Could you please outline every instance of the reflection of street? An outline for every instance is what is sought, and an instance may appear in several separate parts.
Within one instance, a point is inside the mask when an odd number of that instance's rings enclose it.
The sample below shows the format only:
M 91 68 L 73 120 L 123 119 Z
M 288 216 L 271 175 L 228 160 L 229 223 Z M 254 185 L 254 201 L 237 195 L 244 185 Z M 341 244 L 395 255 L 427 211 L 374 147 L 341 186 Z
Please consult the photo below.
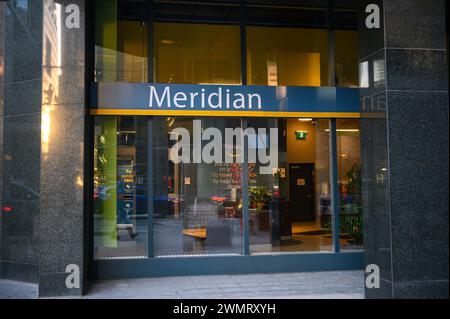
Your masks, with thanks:
M 179 220 L 170 218 L 166 219 L 155 219 L 153 224 L 154 228 L 154 235 L 157 242 L 155 246 L 155 256 L 172 255 L 178 255 L 182 254 L 183 250 L 183 236 L 182 232 L 183 228 Z
M 132 220 L 135 232 L 137 235 L 133 238 L 126 229 L 121 229 L 117 230 L 117 248 L 113 247 L 103 247 L 102 244 L 104 236 L 116 233 L 109 227 L 105 227 L 101 218 L 96 218 L 94 225 L 94 247 L 96 247 L 96 257 L 100 259 L 111 256 L 124 257 L 124 256 L 133 257 L 138 257 L 147 256 L 148 230 L 147 232 L 148 226 L 147 218 L 140 218 Z

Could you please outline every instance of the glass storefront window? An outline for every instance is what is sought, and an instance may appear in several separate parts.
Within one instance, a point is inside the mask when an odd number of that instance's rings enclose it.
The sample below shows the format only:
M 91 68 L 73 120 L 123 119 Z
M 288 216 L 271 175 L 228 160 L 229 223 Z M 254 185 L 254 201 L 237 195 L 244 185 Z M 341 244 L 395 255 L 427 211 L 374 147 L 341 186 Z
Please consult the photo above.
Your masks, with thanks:
M 199 23 L 212 23 L 235 24 L 239 24 L 240 18 L 240 0 L 230 0 L 226 1 L 220 0 L 214 0 L 188 1 L 184 0 L 180 1 L 166 0 L 149 0 L 152 1 L 153 13 L 153 18 L 159 22 L 186 22 L 190 23 L 194 22 Z
M 349 30 L 334 30 L 335 44 L 335 58 L 336 80 L 336 87 L 358 87 L 359 83 L 358 74 L 358 54 L 357 31 Z
M 346 250 L 362 249 L 363 241 L 362 208 L 361 177 L 361 161 L 360 138 L 360 120 L 341 119 L 336 120 L 337 146 L 338 180 L 339 190 L 339 202 L 341 249 Z
M 258 0 L 246 0 L 246 23 L 249 25 L 290 27 L 307 28 L 326 28 L 328 19 L 327 18 L 326 2 L 324 7 L 321 8 L 321 4 L 314 2 L 314 7 L 306 7 L 304 1 L 293 0 L 282 1 Z
M 95 81 L 148 82 L 149 54 L 154 58 L 150 67 L 155 82 L 166 83 L 188 83 L 193 84 L 206 83 L 241 84 L 241 59 L 239 13 L 239 3 L 217 3 L 210 1 L 195 3 L 184 2 L 175 4 L 170 1 L 159 1 L 155 3 L 151 13 L 149 1 L 95 0 Z M 273 5 L 269 7 L 248 3 L 246 22 L 247 49 L 245 53 L 247 61 L 247 83 L 258 85 L 327 86 L 329 77 L 328 38 L 326 10 L 321 9 L 309 10 L 299 7 L 290 9 Z M 357 33 L 353 28 L 354 13 L 335 11 L 333 20 L 337 23 L 334 31 L 336 87 L 358 87 L 357 46 Z M 149 36 L 148 22 L 152 15 L 153 52 L 148 52 Z
M 247 64 L 248 84 L 253 85 L 294 86 L 328 86 L 328 45 L 327 30 L 319 29 L 284 28 L 247 26 Z
M 290 236 L 290 219 L 286 218 L 289 213 L 287 212 L 286 175 L 286 144 L 283 140 L 283 133 L 285 129 L 285 121 L 276 119 L 249 119 L 247 125 L 249 129 L 253 129 L 257 135 L 257 139 L 248 141 L 249 164 L 248 165 L 248 199 L 249 233 L 250 253 L 261 253 L 266 252 L 279 251 L 282 244 L 281 239 L 286 236 Z M 251 153 L 260 155 L 260 152 L 274 158 L 277 165 L 268 172 L 260 171 L 266 164 L 261 163 L 261 156 L 250 156 Z
M 95 38 L 95 81 L 120 82 L 148 82 L 148 31 L 147 18 L 149 13 L 145 2 L 141 1 L 128 1 L 125 3 L 119 0 L 96 0 Z
M 94 160 L 94 250 L 96 259 L 124 257 L 146 257 L 148 249 L 148 197 L 153 197 L 150 202 L 153 230 L 153 256 L 158 257 L 221 255 L 240 255 L 244 252 L 243 237 L 244 195 L 248 206 L 249 244 L 250 254 L 333 251 L 332 206 L 330 192 L 330 128 L 328 119 L 296 119 L 250 118 L 246 120 L 247 129 L 242 131 L 246 139 L 245 143 L 229 133 L 241 128 L 241 118 L 136 117 L 126 116 L 96 117 Z M 340 246 L 342 250 L 362 249 L 362 213 L 359 120 L 337 119 L 337 151 L 340 227 Z M 248 193 L 243 194 L 242 165 L 248 166 Z M 150 121 L 153 125 L 152 136 L 147 135 Z M 148 177 L 152 185 L 152 195 L 147 190 Z M 153 151 L 153 158 L 148 158 L 149 146 Z M 244 151 L 248 161 L 244 161 Z
M 147 140 L 146 127 L 147 119 L 143 117 L 112 116 L 110 117 L 97 117 L 95 124 L 94 155 L 94 192 L 93 196 L 94 216 L 94 259 L 101 259 L 121 257 L 147 257 L 148 230 L 147 225 L 148 216 L 147 203 Z
M 95 118 L 94 217 L 94 254 L 96 259 L 123 257 L 146 257 L 149 253 L 156 257 L 226 254 L 239 255 L 243 253 L 243 213 L 248 209 L 250 254 L 281 252 L 332 251 L 332 223 L 330 183 L 329 119 L 270 118 L 208 117 L 197 118 L 179 117 L 110 116 Z M 149 0 L 95 0 L 95 81 L 241 85 L 242 73 L 246 73 L 248 85 L 291 86 L 329 86 L 329 49 L 326 10 L 261 5 L 259 1 L 246 2 L 246 52 L 241 52 L 240 2 L 208 1 L 191 2 L 155 1 L 152 7 Z M 359 139 L 359 120 L 337 120 L 340 231 L 341 249 L 362 249 L 362 238 Z M 264 129 L 266 133 L 248 141 L 247 155 L 263 153 L 270 157 L 272 142 L 269 131 L 276 128 L 276 167 L 268 174 L 260 171 L 266 164 L 251 160 L 243 162 L 243 148 L 223 144 L 219 151 L 224 155 L 229 151 L 239 161 L 224 163 L 196 161 L 176 163 L 171 152 L 185 133 L 192 137 L 186 147 L 192 159 L 209 141 L 200 139 L 200 144 L 194 141 L 200 125 L 200 134 L 212 127 L 223 136 L 226 128 L 240 128 L 242 120 L 253 130 Z M 334 59 L 337 87 L 358 87 L 356 31 L 352 28 L 353 12 L 334 17 Z M 242 192 L 242 165 L 248 169 L 248 192 Z M 153 228 L 153 247 L 148 247 L 148 222 Z M 247 72 L 242 71 L 241 60 L 245 55 Z M 151 147 L 153 158 L 148 158 Z M 152 188 L 147 189 L 149 178 Z M 149 121 L 154 129 L 149 131 Z
M 226 130 L 240 128 L 241 123 L 239 118 L 194 118 L 172 117 L 167 118 L 155 117 L 153 121 L 154 129 L 153 143 L 154 147 L 153 167 L 154 213 L 154 257 L 164 257 L 194 255 L 241 254 L 243 250 L 242 241 L 243 228 L 242 217 L 242 148 L 233 143 L 228 144 L 225 138 Z M 234 162 L 228 163 L 224 161 L 225 156 L 232 158 Z M 211 142 L 216 141 L 215 148 L 210 148 Z
M 154 23 L 154 33 L 155 81 L 161 83 L 176 83 L 205 84 L 209 83 L 226 84 L 241 84 L 240 34 L 238 25 L 227 25 L 180 23 Z
M 322 251 L 332 251 L 332 239 L 329 170 L 329 143 L 328 120 L 300 119 L 249 119 L 248 127 L 253 128 L 257 131 L 261 129 L 269 130 L 274 129 L 277 133 L 277 167 L 273 169 L 272 174 L 260 174 L 258 169 L 261 165 L 258 161 L 249 164 L 249 201 L 250 253 Z M 262 148 L 267 153 L 273 152 L 270 145 L 272 141 L 268 136 L 259 140 L 255 146 L 255 151 Z M 249 152 L 253 149 L 250 142 Z

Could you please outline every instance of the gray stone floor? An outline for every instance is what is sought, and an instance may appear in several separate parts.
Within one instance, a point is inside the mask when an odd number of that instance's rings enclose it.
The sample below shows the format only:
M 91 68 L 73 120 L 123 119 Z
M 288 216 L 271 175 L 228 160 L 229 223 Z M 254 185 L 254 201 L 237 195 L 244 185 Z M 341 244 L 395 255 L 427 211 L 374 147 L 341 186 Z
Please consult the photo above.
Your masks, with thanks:
M 279 273 L 271 274 L 229 275 L 174 277 L 152 278 L 100 281 L 92 283 L 87 295 L 82 298 L 94 299 L 103 298 L 111 299 L 124 298 L 156 298 L 179 299 L 183 298 L 200 299 L 208 298 L 217 299 L 235 298 L 240 299 L 264 298 L 285 299 L 359 299 L 364 298 L 363 277 L 363 271 L 330 271 L 326 272 Z M 0 280 L 0 298 L 32 298 L 36 296 L 37 286 L 33 285 Z

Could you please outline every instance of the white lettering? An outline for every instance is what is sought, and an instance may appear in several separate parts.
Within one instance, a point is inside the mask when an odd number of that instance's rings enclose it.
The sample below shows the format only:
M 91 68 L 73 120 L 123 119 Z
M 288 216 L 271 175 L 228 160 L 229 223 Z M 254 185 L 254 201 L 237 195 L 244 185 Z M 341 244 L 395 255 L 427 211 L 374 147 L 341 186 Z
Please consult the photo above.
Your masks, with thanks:
M 190 107 L 193 108 L 195 107 L 195 97 L 199 95 L 199 93 L 195 92 L 196 93 L 192 92 L 190 94 L 190 105 L 191 103 Z
M 380 27 L 380 9 L 378 5 L 374 4 L 368 4 L 365 10 L 366 13 L 370 13 L 366 18 L 365 23 L 367 28 L 370 29 L 374 28 L 379 29 Z
M 175 87 L 165 86 L 164 89 L 157 89 L 154 85 L 149 85 L 149 99 L 148 104 L 150 108 L 156 107 L 161 108 L 171 108 L 173 104 L 175 108 L 220 109 L 262 109 L 262 98 L 260 94 L 254 93 L 246 94 L 246 96 L 240 92 L 231 94 L 229 88 L 224 91 L 222 87 L 217 87 L 216 91 L 207 93 L 205 88 L 203 88 L 198 92 L 190 92 L 176 91 L 173 95 L 171 91 Z
M 258 109 L 261 109 L 261 96 L 258 94 L 248 94 L 248 107 L 250 110 L 253 106 L 252 102 L 254 97 L 255 99 L 256 97 L 257 104 L 256 104 Z
M 70 274 L 66 277 L 65 283 L 67 288 L 71 289 L 74 288 L 80 288 L 80 270 L 78 265 L 74 264 L 70 264 L 66 266 L 65 272 Z
M 243 94 L 239 93 L 235 93 L 234 96 L 236 98 L 233 103 L 233 107 L 236 109 L 240 109 L 245 108 L 245 99 Z
M 267 163 L 270 165 L 263 167 L 262 165 L 260 168 L 260 174 L 272 174 L 273 170 L 278 167 L 278 130 L 275 128 L 270 128 L 270 137 L 269 139 L 270 147 L 258 147 L 258 158 L 261 164 L 265 164 Z M 258 140 L 266 138 L 266 128 L 262 128 L 258 130 Z M 267 148 L 269 150 L 269 154 L 265 153 Z
M 162 107 L 164 101 L 167 100 L 167 107 L 169 108 L 171 107 L 170 100 L 170 89 L 167 85 L 165 88 L 162 95 L 161 99 L 159 99 L 158 94 L 154 86 L 149 86 L 150 88 L 149 107 L 153 108 L 153 98 L 155 95 L 155 100 L 156 100 L 158 107 Z
M 186 107 L 187 97 L 185 93 L 183 92 L 177 92 L 174 96 L 174 106 L 180 108 L 184 108 Z M 184 102 L 184 104 L 180 104 L 180 102 Z
M 378 265 L 374 264 L 370 264 L 366 266 L 365 272 L 367 275 L 365 282 L 365 284 L 368 289 L 379 288 L 380 288 L 380 270 Z
M 169 154 L 169 158 L 172 162 L 176 164 L 183 163 L 190 163 L 190 135 L 188 130 L 184 128 L 176 128 L 170 132 L 170 139 L 173 141 L 178 141 L 171 148 Z M 179 136 L 181 138 L 179 141 Z
M 222 135 L 220 130 L 216 128 L 206 128 L 203 132 L 202 140 L 211 140 L 211 141 L 204 146 L 202 152 L 202 156 L 204 163 L 208 164 L 215 163 L 222 163 Z M 212 140 L 211 139 L 212 136 Z
M 208 97 L 208 104 L 210 108 L 222 108 L 222 89 L 220 86 L 218 89 L 218 93 L 211 93 Z M 215 96 L 217 99 L 217 103 L 215 104 L 213 104 L 212 100 Z
M 199 120 L 194 120 L 193 123 L 193 150 L 192 148 L 193 156 L 193 163 L 201 163 L 201 158 L 202 154 L 201 150 L 202 140 L 202 130 L 201 121 Z
M 68 29 L 79 29 L 80 27 L 80 9 L 78 5 L 73 4 L 69 4 L 64 11 L 68 14 L 65 21 L 65 24 Z

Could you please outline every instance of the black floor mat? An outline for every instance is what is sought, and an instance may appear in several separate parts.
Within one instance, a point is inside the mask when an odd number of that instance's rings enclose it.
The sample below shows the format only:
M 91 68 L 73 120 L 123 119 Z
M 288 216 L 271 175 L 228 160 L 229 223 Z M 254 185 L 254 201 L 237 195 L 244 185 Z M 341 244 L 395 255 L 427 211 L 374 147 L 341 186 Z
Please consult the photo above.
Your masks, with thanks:
M 309 231 L 293 233 L 293 234 L 300 235 L 312 236 L 323 235 L 330 235 L 330 232 L 328 231 L 319 230 L 315 230 L 313 231 Z
M 342 234 L 338 237 L 341 239 L 349 240 L 354 238 L 353 237 L 353 236 L 346 234 Z M 328 238 L 330 238 L 333 236 L 329 235 L 324 237 Z

